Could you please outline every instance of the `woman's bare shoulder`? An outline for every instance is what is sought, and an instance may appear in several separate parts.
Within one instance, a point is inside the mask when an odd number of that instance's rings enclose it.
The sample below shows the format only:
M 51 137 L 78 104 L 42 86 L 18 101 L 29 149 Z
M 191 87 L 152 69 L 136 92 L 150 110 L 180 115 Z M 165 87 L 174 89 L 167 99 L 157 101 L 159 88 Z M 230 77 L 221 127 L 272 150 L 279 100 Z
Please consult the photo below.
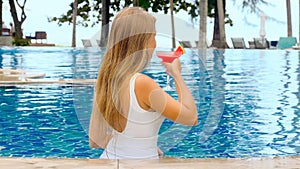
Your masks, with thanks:
M 138 102 L 140 106 L 141 107 L 145 110 L 147 110 L 151 109 L 150 105 L 150 101 L 149 99 L 152 92 L 158 89 L 159 90 L 161 89 L 157 83 L 150 77 L 146 75 L 142 74 L 141 74 L 136 78 L 135 85 L 135 92 Z
M 159 88 L 159 85 L 150 77 L 144 74 L 139 74 L 139 76 L 137 76 L 135 84 L 136 84 L 136 87 L 141 88 Z

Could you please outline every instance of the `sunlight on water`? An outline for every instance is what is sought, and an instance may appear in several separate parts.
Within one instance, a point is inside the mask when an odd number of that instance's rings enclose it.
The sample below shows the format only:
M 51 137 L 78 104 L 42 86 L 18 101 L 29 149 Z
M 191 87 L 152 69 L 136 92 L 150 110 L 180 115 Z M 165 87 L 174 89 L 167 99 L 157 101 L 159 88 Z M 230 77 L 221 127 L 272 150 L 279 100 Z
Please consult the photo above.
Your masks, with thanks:
M 170 121 L 166 120 L 160 130 L 159 145 L 166 155 L 170 156 L 191 158 L 192 157 L 246 157 L 269 156 L 287 156 L 300 154 L 300 63 L 298 51 L 268 50 L 207 50 L 206 52 L 187 49 L 187 54 L 181 57 L 184 78 L 193 94 L 197 105 L 199 117 L 199 125 L 191 127 L 174 124 Z M 61 157 L 98 158 L 102 151 L 89 148 L 87 134 L 94 84 L 73 86 L 52 84 L 36 85 L 35 84 L 0 87 L 0 127 L 0 156 L 30 157 Z M 46 73 L 46 79 L 96 79 L 99 66 L 104 50 L 94 49 L 83 49 L 55 48 L 0 48 L 0 68 L 34 70 Z M 166 74 L 157 57 L 153 56 L 152 64 L 143 72 L 153 78 L 163 87 L 166 82 Z M 202 54 L 206 55 L 206 62 L 201 62 L 199 58 L 203 59 Z M 169 92 L 172 96 L 177 97 L 176 92 Z M 174 80 L 170 82 L 174 86 Z

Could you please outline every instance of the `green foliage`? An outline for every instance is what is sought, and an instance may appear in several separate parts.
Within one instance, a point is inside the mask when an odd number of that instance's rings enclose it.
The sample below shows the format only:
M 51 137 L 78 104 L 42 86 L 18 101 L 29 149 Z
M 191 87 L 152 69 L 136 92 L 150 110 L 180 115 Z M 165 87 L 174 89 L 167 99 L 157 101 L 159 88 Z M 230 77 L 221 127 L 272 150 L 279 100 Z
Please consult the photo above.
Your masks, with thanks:
M 245 8 L 246 8 L 246 7 L 250 9 L 250 12 L 254 12 L 254 13 L 258 11 L 260 11 L 260 9 L 256 6 L 260 4 L 260 3 L 263 4 L 267 5 L 268 3 L 267 1 L 263 0 L 243 0 L 242 7 Z
M 91 0 L 91 4 L 89 0 L 78 0 L 78 11 L 77 15 L 80 19 L 77 24 L 80 24 L 87 27 L 90 23 L 92 27 L 97 24 L 101 21 L 102 5 L 102 0 Z M 168 13 L 170 6 L 170 0 L 139 0 L 138 2 L 139 6 L 148 11 L 151 9 L 152 12 L 156 12 L 163 11 L 164 13 Z M 178 12 L 182 10 L 187 11 L 190 16 L 194 18 L 198 16 L 198 10 L 199 6 L 198 4 L 198 0 L 193 1 L 189 0 L 173 0 L 174 6 L 174 12 Z M 134 5 L 132 0 L 111 0 L 110 3 L 111 13 L 110 11 L 110 16 L 114 16 L 115 13 L 128 6 Z M 73 3 L 71 3 L 70 8 L 67 12 L 59 17 L 54 17 L 48 18 L 48 22 L 57 22 L 60 27 L 64 23 L 72 24 L 72 19 Z M 209 0 L 209 1 L 214 3 L 214 0 Z M 210 3 L 209 7 L 214 7 Z M 210 8 L 209 11 L 212 11 L 212 8 Z
M 211 18 L 214 18 L 215 14 L 215 6 L 218 5 L 214 3 L 217 1 L 213 0 L 208 0 L 208 4 L 207 11 L 208 9 L 208 14 L 207 16 Z M 189 14 L 190 14 L 192 18 L 196 18 L 198 17 L 198 13 L 197 13 L 199 9 L 199 2 L 200 1 L 196 0 L 196 5 L 191 8 L 193 8 Z M 230 24 L 228 25 L 233 26 L 233 22 L 231 18 L 228 16 L 230 15 L 225 13 L 225 24 Z
M 78 10 L 77 15 L 79 19 L 77 24 L 80 24 L 85 27 L 89 26 L 93 26 L 97 24 L 101 21 L 102 5 L 102 0 L 78 0 Z M 178 12 L 182 10 L 187 11 L 193 20 L 199 16 L 199 0 L 173 0 L 174 6 L 174 11 Z M 165 13 L 168 13 L 170 6 L 170 0 L 139 0 L 139 6 L 147 11 L 151 10 L 153 12 L 157 12 L 161 11 Z M 117 11 L 119 11 L 125 7 L 133 5 L 133 0 L 110 0 L 110 17 L 114 16 Z M 62 16 L 49 18 L 48 19 L 49 22 L 57 22 L 60 27 L 63 23 L 67 23 L 71 24 L 72 22 L 73 3 L 70 3 L 70 9 L 66 13 L 61 15 Z M 269 4 L 264 0 L 243 0 L 242 4 L 243 8 L 247 8 L 254 12 L 259 11 L 258 4 Z M 216 5 L 214 0 L 208 0 L 208 16 L 213 18 L 215 14 L 214 11 Z M 225 23 L 228 24 L 233 25 L 233 21 L 231 19 L 228 14 L 225 14 Z
M 28 39 L 14 39 L 14 41 L 12 43 L 13 45 L 18 46 L 29 46 L 30 42 L 30 40 Z
M 78 10 L 77 15 L 79 19 L 77 24 L 80 24 L 87 27 L 90 23 L 92 27 L 97 24 L 101 21 L 101 16 L 102 0 L 78 0 Z M 199 0 L 173 0 L 174 4 L 174 11 L 178 12 L 182 10 L 186 11 L 190 15 L 192 19 L 197 18 L 199 14 Z M 171 2 L 168 0 L 139 0 L 139 6 L 148 11 L 151 9 L 152 12 L 156 12 L 163 11 L 164 13 L 168 13 L 170 7 L 169 3 Z M 70 3 L 70 9 L 65 13 L 58 17 L 54 17 L 48 18 L 48 22 L 57 22 L 60 27 L 63 23 L 67 23 L 71 24 L 72 22 L 73 3 Z M 114 16 L 114 13 L 124 8 L 133 4 L 133 0 L 110 0 L 110 7 L 112 10 L 110 17 Z M 256 6 L 261 3 L 264 4 L 269 4 L 264 0 L 243 0 L 242 5 L 243 8 L 249 8 L 251 12 L 255 12 L 260 9 Z M 214 17 L 215 13 L 214 14 L 214 9 L 216 5 L 214 0 L 208 0 L 208 17 Z M 225 15 L 226 18 L 225 23 L 232 25 L 232 21 L 227 13 Z
M 82 19 L 78 21 L 78 24 L 82 24 L 84 26 L 88 26 L 88 22 L 90 21 L 90 12 L 92 11 L 92 7 L 89 1 L 90 0 L 78 0 L 78 5 L 77 16 L 78 16 Z M 52 17 L 48 18 L 48 21 L 51 22 L 57 22 L 60 27 L 63 23 L 66 23 L 71 24 L 72 22 L 73 4 L 72 2 L 69 6 L 71 8 L 65 13 L 67 14 L 63 14 L 59 17 Z

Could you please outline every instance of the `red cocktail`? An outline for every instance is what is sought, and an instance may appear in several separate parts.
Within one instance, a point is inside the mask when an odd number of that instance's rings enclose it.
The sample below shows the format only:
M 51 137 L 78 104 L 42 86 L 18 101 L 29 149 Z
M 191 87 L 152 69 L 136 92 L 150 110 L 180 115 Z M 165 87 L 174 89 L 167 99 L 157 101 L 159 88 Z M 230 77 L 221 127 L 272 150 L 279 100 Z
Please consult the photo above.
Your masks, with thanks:
M 176 60 L 175 59 L 180 57 L 180 55 L 176 55 L 175 52 L 163 51 L 157 51 L 156 54 L 159 58 L 161 58 L 163 62 L 167 62 L 170 63 L 174 61 L 172 60 Z
M 157 57 L 161 58 L 163 62 L 165 62 L 172 63 L 175 59 L 180 57 L 181 55 L 185 53 L 184 48 L 182 46 L 178 46 L 176 50 L 174 51 L 156 51 L 156 53 Z M 167 84 L 164 89 L 168 91 L 171 91 L 172 89 L 170 85 L 170 77 L 171 76 L 167 75 Z
M 156 51 L 156 55 L 160 58 L 161 58 L 163 62 L 167 62 L 170 63 L 177 58 L 179 58 L 182 54 L 186 53 L 185 52 L 182 46 L 178 46 L 176 50 L 174 51 Z

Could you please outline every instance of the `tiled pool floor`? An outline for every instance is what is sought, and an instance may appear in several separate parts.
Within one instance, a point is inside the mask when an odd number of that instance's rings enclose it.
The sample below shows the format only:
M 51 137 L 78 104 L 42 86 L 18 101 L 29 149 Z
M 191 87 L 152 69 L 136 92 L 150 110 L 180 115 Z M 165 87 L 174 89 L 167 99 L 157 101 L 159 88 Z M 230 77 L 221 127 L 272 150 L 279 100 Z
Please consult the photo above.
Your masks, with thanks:
M 136 168 L 151 169 L 161 168 L 166 169 L 183 169 L 187 168 L 189 169 L 193 168 L 198 169 L 261 169 L 300 169 L 300 157 L 277 157 L 271 158 L 226 158 L 222 159 L 212 158 L 182 159 L 170 158 L 164 158 L 157 160 L 120 160 L 86 159 L 64 159 L 42 158 L 0 158 L 0 169 L 7 169 L 11 168 L 18 169 L 37 169 L 41 168 L 64 169 L 92 169 L 96 168 L 107 169 L 132 169 Z

